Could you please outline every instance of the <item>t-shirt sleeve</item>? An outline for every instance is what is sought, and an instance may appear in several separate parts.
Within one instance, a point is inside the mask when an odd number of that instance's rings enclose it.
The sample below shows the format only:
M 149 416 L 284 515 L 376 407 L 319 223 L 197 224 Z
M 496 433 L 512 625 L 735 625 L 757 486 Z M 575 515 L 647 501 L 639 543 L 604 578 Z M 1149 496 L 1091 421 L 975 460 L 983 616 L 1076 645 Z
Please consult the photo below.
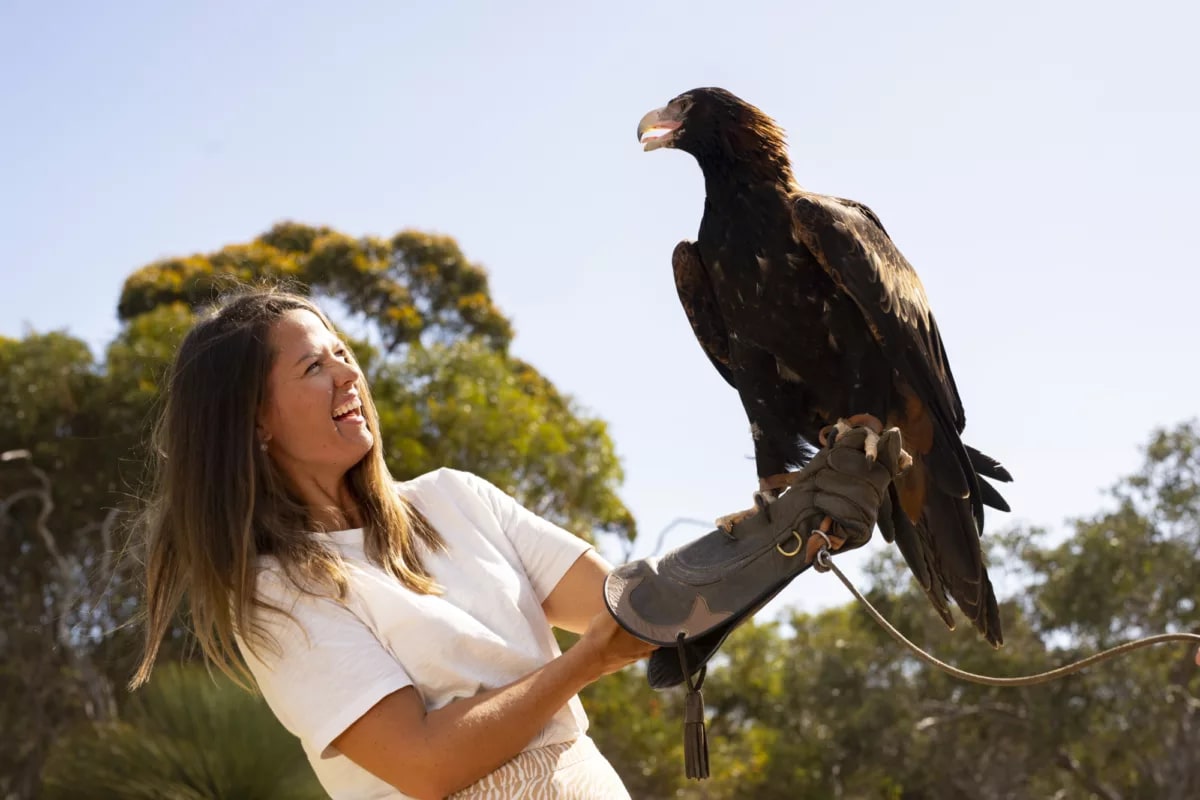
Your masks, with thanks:
M 458 474 L 489 505 L 505 535 L 512 544 L 533 587 L 539 602 L 543 602 L 578 558 L 593 547 L 590 543 L 534 513 L 484 478 L 468 473 Z
M 252 652 L 240 638 L 238 645 L 267 703 L 287 729 L 300 738 L 309 751 L 328 758 L 331 742 L 384 697 L 413 683 L 405 671 L 374 634 L 353 612 L 332 598 L 307 595 L 276 571 L 263 571 L 258 578 L 258 594 L 263 600 L 289 612 L 295 621 L 273 611 L 260 611 L 257 617 L 276 646 L 266 643 Z

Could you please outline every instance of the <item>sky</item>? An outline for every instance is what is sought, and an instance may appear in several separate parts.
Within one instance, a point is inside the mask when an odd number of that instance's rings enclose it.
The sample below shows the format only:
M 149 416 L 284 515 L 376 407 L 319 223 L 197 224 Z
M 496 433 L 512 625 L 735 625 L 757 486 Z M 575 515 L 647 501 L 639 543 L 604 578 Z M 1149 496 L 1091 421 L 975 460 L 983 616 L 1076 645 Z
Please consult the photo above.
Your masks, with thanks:
M 760 107 L 785 127 L 800 185 L 871 205 L 924 281 L 967 412 L 964 440 L 1003 461 L 1017 479 L 1002 488 L 1014 512 L 988 516 L 988 531 L 1035 524 L 1065 536 L 1068 520 L 1104 509 L 1106 488 L 1138 468 L 1151 430 L 1195 417 L 1200 396 L 1194 325 L 1200 291 L 1194 240 L 1200 133 L 1199 6 L 1182 2 L 1089 2 L 629 3 L 404 3 L 372 2 L 38 3 L 0 0 L 0 239 L 8 255 L 0 270 L 0 336 L 66 329 L 101 351 L 119 329 L 115 305 L 125 276 L 149 262 L 248 241 L 283 219 L 332 227 L 349 234 L 388 236 L 407 227 L 449 234 L 490 274 L 492 294 L 518 331 L 511 349 L 608 424 L 627 476 L 620 492 L 643 531 L 638 556 L 678 517 L 708 520 L 748 505 L 756 483 L 748 428 L 740 403 L 700 351 L 676 298 L 669 261 L 675 243 L 696 237 L 704 188 L 694 159 L 678 151 L 641 152 L 635 128 L 643 113 L 696 86 L 722 86 Z M 849 599 L 832 576 L 805 575 L 771 605 L 814 609 Z M 877 540 L 840 560 L 853 578 L 869 554 L 887 545 Z M 699 525 L 676 525 L 665 540 L 669 548 L 705 532 Z

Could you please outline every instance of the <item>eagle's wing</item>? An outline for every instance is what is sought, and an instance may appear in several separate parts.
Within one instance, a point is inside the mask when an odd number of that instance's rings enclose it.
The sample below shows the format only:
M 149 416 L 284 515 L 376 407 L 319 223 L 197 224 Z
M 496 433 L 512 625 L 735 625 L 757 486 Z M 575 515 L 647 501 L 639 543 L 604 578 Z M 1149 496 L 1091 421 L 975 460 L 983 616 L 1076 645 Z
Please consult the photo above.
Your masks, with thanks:
M 676 246 L 672 256 L 673 271 L 679 299 L 693 331 L 703 350 L 720 374 L 730 386 L 737 388 L 731 368 L 729 338 L 723 319 L 719 311 L 713 290 L 699 252 L 694 242 L 682 241 Z
M 965 427 L 965 414 L 938 328 L 921 283 L 914 269 L 896 247 L 876 214 L 864 204 L 853 200 L 809 195 L 809 201 L 833 203 L 841 213 L 839 221 L 842 228 L 826 234 L 826 239 L 842 236 L 851 237 L 856 241 L 846 243 L 849 250 L 860 249 L 863 269 L 853 266 L 850 259 L 842 260 L 844 278 L 833 277 L 847 293 L 856 282 L 864 288 L 860 294 L 856 288 L 851 294 L 868 319 L 873 331 L 890 328 L 886 315 L 891 311 L 903 330 L 881 341 L 893 362 L 905 355 L 911 372 L 905 374 L 906 381 L 923 374 L 926 379 L 917 381 L 922 397 L 936 397 L 942 400 L 940 408 L 946 419 L 953 419 L 954 432 L 961 434 Z M 1013 480 L 1011 474 L 995 459 L 964 443 L 968 463 L 977 475 L 1005 482 Z M 971 488 L 983 504 L 1004 511 L 1011 510 L 1003 497 L 985 480 L 978 480 L 978 492 Z M 870 305 L 871 292 L 865 288 L 865 284 L 878 283 L 876 305 Z M 822 266 L 832 275 L 839 262 L 823 259 Z M 809 207 L 810 219 L 816 221 L 821 216 Z M 854 210 L 862 216 L 859 221 L 851 215 Z M 802 219 L 799 200 L 796 218 Z M 869 307 L 875 314 L 874 321 L 868 311 Z
M 851 298 L 900 379 L 906 400 L 904 415 L 920 434 L 911 441 L 916 462 L 911 473 L 896 481 L 897 500 L 914 525 L 897 525 L 897 543 L 943 618 L 953 627 L 944 598 L 947 590 L 978 628 L 995 643 L 999 638 L 998 608 L 981 557 L 979 535 L 983 528 L 982 494 L 972 458 L 958 436 L 965 426 L 965 415 L 939 332 L 922 285 L 916 273 L 891 240 L 876 215 L 867 206 L 850 200 L 799 192 L 793 199 L 793 229 L 798 240 L 808 249 L 842 292 Z
M 965 414 L 934 317 L 918 275 L 893 242 L 875 213 L 863 204 L 847 199 L 805 193 L 794 196 L 793 212 L 798 238 L 807 246 L 836 284 L 857 303 L 877 340 L 897 368 L 927 402 L 937 403 L 937 410 L 961 433 L 965 426 Z

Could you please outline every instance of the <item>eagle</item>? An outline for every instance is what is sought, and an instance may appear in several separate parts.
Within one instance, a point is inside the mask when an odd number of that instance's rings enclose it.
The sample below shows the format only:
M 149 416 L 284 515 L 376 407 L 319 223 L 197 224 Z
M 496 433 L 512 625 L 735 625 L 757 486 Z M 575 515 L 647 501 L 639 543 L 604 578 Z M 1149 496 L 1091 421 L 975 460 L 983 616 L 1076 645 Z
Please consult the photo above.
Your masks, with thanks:
M 998 607 L 980 548 L 985 506 L 1008 512 L 1009 505 L 989 480 L 1009 482 L 1011 475 L 998 461 L 961 441 L 966 415 L 923 284 L 873 211 L 861 202 L 804 190 L 794 178 L 782 129 L 764 112 L 722 88 L 697 88 L 680 95 L 640 119 L 637 137 L 647 151 L 670 147 L 693 155 L 702 170 L 706 196 L 697 239 L 677 244 L 671 258 L 678 296 L 698 343 L 721 376 L 737 391 L 750 425 L 759 484 L 755 504 L 765 510 L 799 467 L 808 462 L 827 427 L 846 420 L 898 427 L 913 464 L 892 483 L 879 511 L 878 526 L 886 540 L 895 544 L 939 615 L 951 630 L 956 626 L 947 598 L 951 596 L 982 636 L 996 648 L 1003 640 Z M 724 528 L 756 508 L 720 520 Z

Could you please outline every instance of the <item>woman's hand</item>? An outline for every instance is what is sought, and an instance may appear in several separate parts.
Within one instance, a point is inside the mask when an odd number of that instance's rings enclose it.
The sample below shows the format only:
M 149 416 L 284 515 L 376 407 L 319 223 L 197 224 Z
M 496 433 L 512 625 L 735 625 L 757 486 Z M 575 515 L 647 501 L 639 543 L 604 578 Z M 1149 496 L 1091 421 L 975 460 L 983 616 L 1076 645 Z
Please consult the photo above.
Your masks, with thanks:
M 617 623 L 607 611 L 594 616 L 581 638 L 570 650 L 581 648 L 588 661 L 595 669 L 597 678 L 613 673 L 648 656 L 656 650 L 657 646 L 643 641 L 630 634 Z

